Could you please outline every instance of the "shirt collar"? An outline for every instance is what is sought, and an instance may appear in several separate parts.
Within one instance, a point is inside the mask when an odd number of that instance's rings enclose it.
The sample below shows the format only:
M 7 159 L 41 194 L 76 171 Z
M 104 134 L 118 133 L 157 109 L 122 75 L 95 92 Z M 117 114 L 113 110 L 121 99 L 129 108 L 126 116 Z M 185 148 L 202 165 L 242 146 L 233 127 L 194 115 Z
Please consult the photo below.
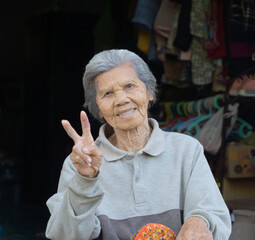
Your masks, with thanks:
M 152 156 L 157 156 L 165 150 L 165 140 L 163 132 L 159 127 L 158 123 L 155 119 L 149 118 L 149 122 L 152 128 L 153 129 L 149 140 L 142 150 L 141 148 L 140 152 L 142 152 Z M 105 135 L 105 129 L 107 124 L 105 124 L 101 126 L 99 133 L 99 137 L 97 138 L 96 143 L 100 145 L 100 150 L 101 148 L 104 158 L 108 161 L 114 161 L 122 158 L 128 155 L 133 154 L 126 151 L 121 150 L 112 145 L 108 140 Z

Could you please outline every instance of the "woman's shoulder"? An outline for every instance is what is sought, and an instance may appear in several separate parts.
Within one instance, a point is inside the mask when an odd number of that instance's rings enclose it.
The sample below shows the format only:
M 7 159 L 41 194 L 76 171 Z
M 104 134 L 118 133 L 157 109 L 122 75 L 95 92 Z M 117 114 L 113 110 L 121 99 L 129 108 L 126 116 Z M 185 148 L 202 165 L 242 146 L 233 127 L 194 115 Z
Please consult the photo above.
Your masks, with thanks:
M 166 142 L 170 142 L 169 141 L 176 144 L 187 145 L 192 145 L 192 146 L 196 145 L 200 145 L 200 143 L 197 139 L 192 136 L 183 133 L 175 132 L 170 132 L 164 131 L 162 130 L 166 140 Z
M 182 133 L 177 132 L 173 132 L 162 130 L 164 132 L 164 136 L 165 135 L 172 138 L 181 139 L 189 141 L 195 141 L 196 143 L 197 139 L 192 136 Z

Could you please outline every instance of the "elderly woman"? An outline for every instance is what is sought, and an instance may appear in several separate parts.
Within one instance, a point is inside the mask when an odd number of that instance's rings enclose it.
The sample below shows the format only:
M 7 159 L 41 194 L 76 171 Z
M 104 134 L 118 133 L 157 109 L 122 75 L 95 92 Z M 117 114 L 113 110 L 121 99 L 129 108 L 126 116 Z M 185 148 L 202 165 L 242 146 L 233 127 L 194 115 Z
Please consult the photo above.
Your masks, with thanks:
M 62 169 L 57 193 L 46 202 L 51 214 L 47 225 L 46 236 L 51 239 L 69 240 L 74 239 L 104 239 L 108 240 L 129 239 L 142 227 L 150 223 L 157 223 L 172 230 L 177 236 L 177 240 L 191 239 L 208 240 L 227 240 L 230 234 L 231 224 L 228 210 L 222 198 L 204 155 L 202 146 L 197 140 L 184 134 L 164 132 L 159 128 L 157 121 L 148 117 L 148 108 L 155 99 L 156 81 L 145 62 L 137 55 L 127 50 L 108 50 L 95 55 L 86 67 L 83 82 L 85 93 L 85 105 L 95 118 L 105 122 L 100 129 L 99 137 L 94 141 L 90 131 L 90 124 L 85 112 L 81 111 L 82 136 L 78 135 L 67 120 L 63 120 L 62 124 L 66 132 L 74 141 L 72 152 L 65 161 Z M 159 239 L 173 239 L 163 237 Z

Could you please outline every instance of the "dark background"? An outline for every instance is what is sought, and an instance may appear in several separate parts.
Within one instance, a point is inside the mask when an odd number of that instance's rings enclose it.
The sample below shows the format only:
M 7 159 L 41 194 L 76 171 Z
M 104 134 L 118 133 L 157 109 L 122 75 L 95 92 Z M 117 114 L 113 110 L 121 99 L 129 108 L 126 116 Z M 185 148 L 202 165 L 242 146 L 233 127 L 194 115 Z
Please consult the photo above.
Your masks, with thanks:
M 1 54 L 0 91 L 0 235 L 13 231 L 20 231 L 14 228 L 27 220 L 20 215 L 25 214 L 31 223 L 36 216 L 41 228 L 35 231 L 43 231 L 49 215 L 45 204 L 48 198 L 56 192 L 61 168 L 64 160 L 71 150 L 72 142 L 61 127 L 61 119 L 68 119 L 79 133 L 80 130 L 79 114 L 83 104 L 84 94 L 82 86 L 82 78 L 85 66 L 94 54 L 100 50 L 112 48 L 125 48 L 136 51 L 136 31 L 131 21 L 136 1 L 92 0 L 75 1 L 57 0 L 29 0 L 21 1 L 13 0 L 11 1 L 2 1 L 0 9 Z M 90 117 L 92 125 L 92 133 L 95 138 L 100 124 Z M 43 216 L 39 221 L 37 215 Z M 12 239 L 21 239 L 21 236 L 17 237 Z M 38 214 L 31 216 L 32 212 Z

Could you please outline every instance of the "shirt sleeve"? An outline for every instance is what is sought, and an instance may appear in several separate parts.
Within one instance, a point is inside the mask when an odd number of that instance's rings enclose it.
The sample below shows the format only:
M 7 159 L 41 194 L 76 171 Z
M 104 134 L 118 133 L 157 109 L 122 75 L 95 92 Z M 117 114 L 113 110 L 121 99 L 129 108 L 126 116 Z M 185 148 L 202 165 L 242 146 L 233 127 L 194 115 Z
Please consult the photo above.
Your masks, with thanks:
M 49 209 L 51 215 L 46 228 L 46 237 L 50 239 L 59 239 L 63 240 L 78 239 L 94 239 L 99 236 L 101 229 L 99 220 L 96 216 L 96 211 L 103 197 L 103 192 L 100 187 L 99 180 L 99 175 L 93 179 L 86 178 L 80 175 L 72 163 L 69 156 L 65 161 L 62 169 L 57 192 L 46 203 Z
M 231 232 L 231 221 L 229 211 L 219 190 L 208 163 L 204 155 L 203 147 L 198 143 L 193 155 L 191 171 L 189 180 L 186 189 L 185 199 L 184 206 L 184 221 L 191 216 L 197 216 L 203 218 L 208 224 L 208 226 L 213 235 L 214 240 L 227 240 Z

